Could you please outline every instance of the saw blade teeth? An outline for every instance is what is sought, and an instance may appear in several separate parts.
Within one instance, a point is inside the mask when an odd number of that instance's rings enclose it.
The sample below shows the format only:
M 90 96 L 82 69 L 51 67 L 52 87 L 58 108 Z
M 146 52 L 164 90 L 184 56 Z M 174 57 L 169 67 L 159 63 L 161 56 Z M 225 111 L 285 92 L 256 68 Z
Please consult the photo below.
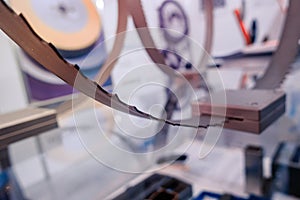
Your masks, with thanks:
M 262 78 L 258 80 L 255 86 L 256 89 L 272 89 L 280 87 L 285 80 L 287 75 L 292 71 L 292 64 L 295 60 L 298 53 L 299 45 L 298 47 L 298 42 L 300 38 L 300 28 L 299 24 L 300 18 L 300 11 L 299 13 L 300 5 L 300 0 L 291 0 L 288 9 L 285 21 L 284 27 L 278 48 L 274 54 L 268 67 L 265 73 Z

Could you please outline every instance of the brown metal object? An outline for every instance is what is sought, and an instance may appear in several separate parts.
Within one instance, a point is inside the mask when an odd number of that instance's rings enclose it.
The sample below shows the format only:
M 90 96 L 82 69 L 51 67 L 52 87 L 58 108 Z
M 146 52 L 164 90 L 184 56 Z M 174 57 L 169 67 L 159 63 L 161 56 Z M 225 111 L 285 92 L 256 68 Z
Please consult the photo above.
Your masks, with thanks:
M 226 128 L 249 132 L 260 134 L 264 130 L 277 119 L 285 112 L 285 101 L 286 97 L 284 92 L 280 91 L 272 90 L 226 90 L 226 97 L 227 101 L 225 106 L 222 102 L 221 104 L 216 103 L 212 104 L 210 98 L 204 98 L 192 103 L 193 116 L 206 115 L 217 116 L 221 116 L 226 117 L 226 120 L 224 126 Z M 216 94 L 211 94 L 211 98 L 218 99 L 220 95 L 223 95 L 223 93 L 214 93 Z M 222 116 L 224 115 L 224 108 L 226 111 L 226 116 Z
M 279 88 L 285 78 L 286 74 L 288 74 L 291 69 L 291 65 L 293 61 L 294 61 L 299 49 L 299 45 L 298 42 L 300 38 L 300 28 L 299 24 L 300 20 L 300 0 L 290 0 L 289 8 L 288 9 L 284 27 L 283 31 L 278 48 L 275 53 L 267 69 L 267 70 L 262 78 L 258 80 L 255 86 L 256 89 L 272 89 Z

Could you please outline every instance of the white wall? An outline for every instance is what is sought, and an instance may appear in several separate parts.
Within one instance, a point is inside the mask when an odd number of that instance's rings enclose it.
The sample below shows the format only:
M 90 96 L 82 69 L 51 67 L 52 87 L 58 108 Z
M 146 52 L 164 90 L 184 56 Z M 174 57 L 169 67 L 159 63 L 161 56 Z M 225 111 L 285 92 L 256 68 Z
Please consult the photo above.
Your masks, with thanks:
M 18 67 L 17 60 L 13 48 L 15 46 L 1 30 L 0 35 L 0 67 L 1 71 L 0 76 L 0 113 L 3 113 L 19 109 L 26 107 L 27 104 L 25 88 L 23 83 L 22 76 Z

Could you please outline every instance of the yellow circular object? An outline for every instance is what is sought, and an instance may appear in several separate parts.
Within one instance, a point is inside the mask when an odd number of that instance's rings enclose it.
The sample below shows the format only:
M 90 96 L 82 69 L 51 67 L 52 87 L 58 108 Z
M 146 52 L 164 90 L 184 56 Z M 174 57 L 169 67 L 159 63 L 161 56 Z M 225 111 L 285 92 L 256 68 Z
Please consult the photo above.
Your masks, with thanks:
M 71 51 L 79 50 L 87 48 L 94 44 L 99 39 L 101 32 L 101 20 L 96 8 L 91 0 L 15 0 L 11 0 L 11 7 L 18 13 L 22 13 L 29 23 L 39 36 L 43 38 L 44 40 L 53 44 L 60 50 Z

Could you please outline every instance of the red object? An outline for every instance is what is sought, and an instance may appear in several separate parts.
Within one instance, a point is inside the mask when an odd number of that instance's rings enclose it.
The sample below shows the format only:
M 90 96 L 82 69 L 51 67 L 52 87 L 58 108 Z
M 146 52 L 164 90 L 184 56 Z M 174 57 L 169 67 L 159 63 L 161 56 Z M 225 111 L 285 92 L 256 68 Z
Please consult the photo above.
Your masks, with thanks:
M 251 44 L 251 40 L 249 35 L 244 24 L 240 14 L 240 12 L 237 8 L 236 10 L 235 8 L 234 13 L 238 21 L 240 28 L 240 29 L 242 33 L 244 38 L 247 45 Z

